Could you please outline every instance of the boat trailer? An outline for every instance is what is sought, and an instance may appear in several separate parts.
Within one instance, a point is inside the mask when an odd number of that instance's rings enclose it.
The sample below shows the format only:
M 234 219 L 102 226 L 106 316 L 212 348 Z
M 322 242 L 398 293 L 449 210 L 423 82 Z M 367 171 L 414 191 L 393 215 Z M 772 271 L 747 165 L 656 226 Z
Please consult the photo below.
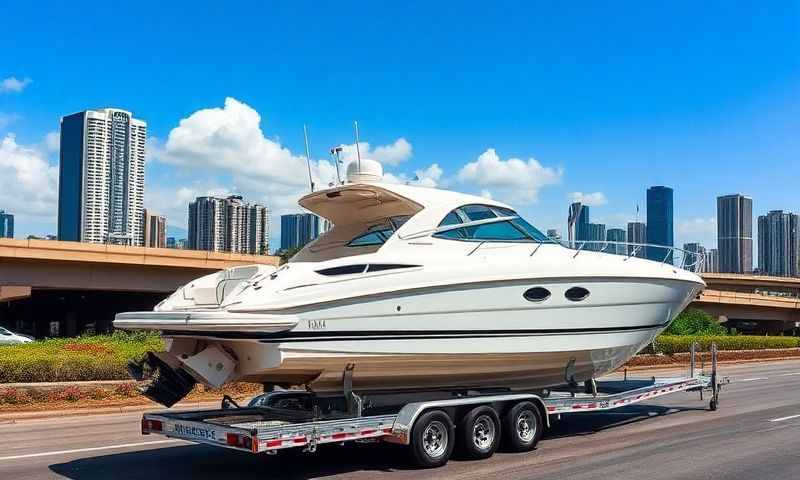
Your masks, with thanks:
M 710 371 L 706 373 L 706 365 L 696 366 L 697 345 L 692 344 L 689 374 L 684 377 L 629 379 L 626 371 L 622 379 L 592 382 L 585 389 L 549 390 L 534 392 L 480 391 L 393 393 L 379 395 L 357 394 L 352 391 L 352 365 L 343 374 L 344 395 L 325 397 L 303 390 L 279 390 L 258 395 L 242 408 L 226 396 L 221 409 L 152 413 L 144 414 L 141 422 L 142 434 L 160 434 L 170 437 L 247 452 L 273 454 L 285 449 L 299 448 L 312 453 L 321 445 L 353 441 L 362 442 L 387 441 L 411 446 L 419 465 L 429 467 L 445 464 L 449 453 L 441 460 L 431 460 L 427 454 L 436 440 L 453 443 L 456 424 L 463 428 L 464 420 L 477 410 L 498 421 L 517 414 L 507 426 L 518 425 L 516 432 L 502 434 L 514 436 L 517 451 L 532 450 L 543 430 L 562 416 L 607 411 L 683 391 L 698 392 L 702 401 L 704 392 L 710 392 L 709 411 L 718 410 L 720 389 L 730 380 L 717 376 L 717 345 L 711 345 Z M 527 414 L 521 423 L 520 409 Z

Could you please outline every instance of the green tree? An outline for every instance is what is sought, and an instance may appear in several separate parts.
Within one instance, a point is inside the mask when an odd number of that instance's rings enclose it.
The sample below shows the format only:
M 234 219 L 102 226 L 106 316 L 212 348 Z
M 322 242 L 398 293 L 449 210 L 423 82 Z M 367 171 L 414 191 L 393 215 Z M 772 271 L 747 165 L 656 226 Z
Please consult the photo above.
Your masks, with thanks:
M 680 313 L 665 331 L 664 334 L 669 335 L 723 335 L 727 334 L 727 330 L 710 315 L 702 310 L 694 309 L 687 309 Z

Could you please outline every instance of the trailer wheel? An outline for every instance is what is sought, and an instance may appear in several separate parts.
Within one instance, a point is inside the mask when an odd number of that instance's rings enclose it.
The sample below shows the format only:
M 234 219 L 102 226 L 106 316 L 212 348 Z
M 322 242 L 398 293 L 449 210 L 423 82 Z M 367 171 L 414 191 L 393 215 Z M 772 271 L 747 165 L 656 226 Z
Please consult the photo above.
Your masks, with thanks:
M 499 418 L 495 410 L 488 406 L 479 406 L 468 412 L 459 423 L 458 438 L 459 453 L 470 459 L 484 459 L 492 456 L 500 445 L 501 429 Z
M 524 452 L 532 450 L 538 442 L 543 432 L 543 424 L 541 414 L 538 408 L 532 402 L 524 401 L 517 404 L 508 411 L 505 416 L 503 425 L 505 442 L 509 450 L 516 452 Z
M 441 410 L 433 410 L 425 413 L 418 418 L 413 426 L 410 441 L 410 449 L 414 462 L 419 466 L 425 468 L 432 468 L 442 466 L 447 463 L 453 450 L 455 429 L 451 417 Z

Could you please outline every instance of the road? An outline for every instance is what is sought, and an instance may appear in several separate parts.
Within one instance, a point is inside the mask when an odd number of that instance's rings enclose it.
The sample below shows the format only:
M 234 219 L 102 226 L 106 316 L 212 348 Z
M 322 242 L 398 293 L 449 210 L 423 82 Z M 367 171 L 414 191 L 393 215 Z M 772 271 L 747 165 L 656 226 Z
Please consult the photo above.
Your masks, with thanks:
M 606 414 L 576 414 L 555 423 L 534 452 L 522 454 L 500 453 L 485 461 L 450 461 L 445 467 L 434 470 L 415 470 L 407 465 L 402 447 L 384 444 L 321 448 L 316 454 L 258 456 L 139 434 L 139 414 L 86 415 L 0 424 L 0 478 L 17 480 L 63 478 L 79 480 L 160 478 L 197 480 L 209 478 L 332 478 L 336 479 L 389 478 L 441 478 L 480 479 L 501 477 L 505 480 L 536 478 L 585 479 L 800 479 L 800 360 L 723 366 L 720 373 L 731 377 L 733 383 L 722 390 L 720 410 L 711 413 L 695 393 L 680 393 Z

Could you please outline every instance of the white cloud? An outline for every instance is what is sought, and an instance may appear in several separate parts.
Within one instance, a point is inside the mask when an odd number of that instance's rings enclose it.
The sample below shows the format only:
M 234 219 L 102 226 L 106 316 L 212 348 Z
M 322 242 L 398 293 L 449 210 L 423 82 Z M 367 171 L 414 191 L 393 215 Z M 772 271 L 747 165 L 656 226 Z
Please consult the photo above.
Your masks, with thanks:
M 410 178 L 405 174 L 400 174 L 384 173 L 384 177 L 383 180 L 388 183 L 401 183 L 433 188 L 438 186 L 442 177 L 443 171 L 439 165 L 435 163 L 423 169 L 414 170 L 414 177 Z
M 572 202 L 580 202 L 585 205 L 592 206 L 601 206 L 607 204 L 607 199 L 603 192 L 599 192 L 589 193 L 577 192 L 573 192 L 569 195 Z
M 57 166 L 50 165 L 38 148 L 17 144 L 14 134 L 7 134 L 0 142 L 0 197 L 0 208 L 16 215 L 37 217 L 55 222 L 57 216 L 58 170 Z
M 485 189 L 484 189 L 480 191 L 480 196 L 491 200 L 493 198 L 491 193 L 489 190 Z
M 60 133 L 57 131 L 51 131 L 46 134 L 44 138 L 43 145 L 48 153 L 55 153 L 59 152 L 60 148 Z
M 369 142 L 358 142 L 358 152 L 355 143 L 351 144 L 342 144 L 338 146 L 343 150 L 340 153 L 340 158 L 345 165 L 358 159 L 359 152 L 362 159 L 371 159 L 379 161 L 383 166 L 395 166 L 411 158 L 413 151 L 412 145 L 405 138 L 401 137 L 394 142 L 388 145 L 378 146 L 372 149 Z
M 264 202 L 272 209 L 273 215 L 298 210 L 296 200 L 309 190 L 305 156 L 296 155 L 277 141 L 265 137 L 260 125 L 261 119 L 259 113 L 249 106 L 231 97 L 225 99 L 224 107 L 202 109 L 181 120 L 176 128 L 171 130 L 165 143 L 153 138 L 148 144 L 149 158 L 172 165 L 189 168 L 207 175 L 221 172 L 229 174 L 248 200 Z M 336 179 L 334 166 L 327 160 L 312 161 L 312 175 L 316 184 L 320 189 Z
M 546 186 L 559 183 L 562 175 L 562 170 L 544 166 L 534 158 L 530 158 L 526 161 L 518 158 L 511 158 L 503 161 L 493 148 L 489 148 L 478 157 L 476 161 L 468 163 L 462 167 L 457 176 L 457 180 L 463 183 L 475 185 L 483 189 L 491 188 L 498 197 L 513 203 L 536 203 L 540 189 Z
M 23 91 L 32 81 L 30 78 L 18 79 L 12 76 L 4 79 L 0 81 L 0 93 L 12 93 L 10 92 L 18 93 Z

